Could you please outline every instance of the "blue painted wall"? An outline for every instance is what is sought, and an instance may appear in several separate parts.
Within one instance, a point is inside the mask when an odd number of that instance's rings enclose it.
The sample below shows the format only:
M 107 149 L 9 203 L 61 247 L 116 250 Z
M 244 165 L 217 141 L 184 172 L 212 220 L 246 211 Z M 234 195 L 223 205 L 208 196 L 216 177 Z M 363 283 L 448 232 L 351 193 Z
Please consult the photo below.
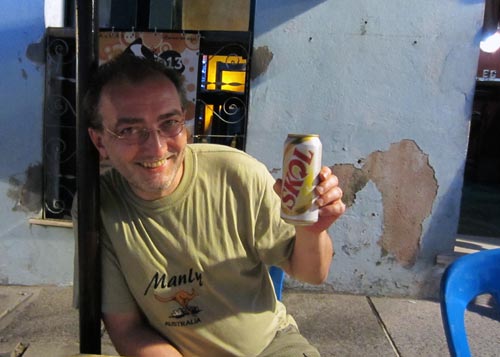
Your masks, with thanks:
M 27 59 L 26 54 L 29 44 L 40 41 L 44 34 L 43 0 L 17 1 L 13 0 L 3 0 L 1 4 L 0 19 L 0 61 L 2 68 L 2 79 L 0 83 L 1 102 L 0 109 L 0 116 L 2 120 L 2 139 L 0 143 L 0 167 L 2 180 L 6 177 L 24 172 L 27 163 L 33 163 L 41 160 L 40 156 L 42 105 L 43 73 L 44 67 Z
M 38 44 L 43 40 L 45 28 L 44 19 L 44 0 L 2 0 L 0 4 L 0 67 L 2 71 L 0 83 L 0 247 L 0 284 L 41 284 L 45 283 L 70 284 L 72 275 L 72 251 L 73 245 L 71 229 L 31 226 L 28 221 L 30 217 L 39 216 L 41 208 L 41 175 L 44 71 L 43 58 L 43 47 Z

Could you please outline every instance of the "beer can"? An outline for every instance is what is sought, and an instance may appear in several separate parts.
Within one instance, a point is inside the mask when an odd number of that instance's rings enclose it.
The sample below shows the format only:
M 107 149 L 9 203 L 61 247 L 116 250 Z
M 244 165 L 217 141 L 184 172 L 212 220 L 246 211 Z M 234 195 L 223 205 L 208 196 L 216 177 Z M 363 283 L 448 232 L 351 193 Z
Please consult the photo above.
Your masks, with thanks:
M 294 225 L 308 225 L 312 224 L 318 220 L 318 208 L 315 204 L 316 195 L 315 190 L 318 181 L 318 177 L 321 167 L 322 145 L 318 135 L 312 134 L 289 134 L 284 144 L 281 210 L 281 216 L 285 221 Z

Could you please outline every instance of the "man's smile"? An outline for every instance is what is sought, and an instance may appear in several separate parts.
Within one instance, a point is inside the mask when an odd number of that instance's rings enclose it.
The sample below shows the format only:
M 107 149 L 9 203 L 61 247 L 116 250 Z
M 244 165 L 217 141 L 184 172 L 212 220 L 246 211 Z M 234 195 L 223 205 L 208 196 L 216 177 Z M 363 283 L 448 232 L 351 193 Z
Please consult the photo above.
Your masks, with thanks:
M 167 163 L 167 159 L 165 158 L 163 159 L 162 159 L 154 161 L 145 161 L 138 164 L 146 168 L 157 168 L 166 164 Z

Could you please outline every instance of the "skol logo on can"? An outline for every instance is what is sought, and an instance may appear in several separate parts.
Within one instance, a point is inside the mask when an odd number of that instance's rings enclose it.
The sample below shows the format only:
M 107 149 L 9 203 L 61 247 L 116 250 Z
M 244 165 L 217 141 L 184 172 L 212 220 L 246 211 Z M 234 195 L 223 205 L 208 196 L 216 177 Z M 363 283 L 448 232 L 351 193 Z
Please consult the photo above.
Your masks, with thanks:
M 281 209 L 281 217 L 286 221 L 295 225 L 310 225 L 318 220 L 318 209 L 315 203 L 315 188 L 318 182 L 318 177 L 321 166 L 322 145 L 318 135 L 313 135 L 289 134 L 284 145 L 283 168 Z

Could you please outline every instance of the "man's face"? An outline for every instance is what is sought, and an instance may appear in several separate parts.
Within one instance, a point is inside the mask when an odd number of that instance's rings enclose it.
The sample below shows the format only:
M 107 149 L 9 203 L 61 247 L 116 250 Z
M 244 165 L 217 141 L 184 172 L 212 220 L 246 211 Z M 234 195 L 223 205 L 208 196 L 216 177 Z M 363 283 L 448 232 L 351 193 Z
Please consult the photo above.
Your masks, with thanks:
M 140 197 L 147 200 L 154 200 L 172 193 L 178 185 L 182 177 L 183 169 L 184 150 L 187 143 L 187 136 L 185 127 L 177 136 L 165 138 L 159 135 L 158 128 L 166 120 L 178 119 L 185 120 L 185 114 L 177 90 L 171 81 L 164 77 L 158 77 L 145 80 L 135 84 L 128 83 L 108 84 L 103 88 L 98 107 L 104 127 L 115 133 L 122 133 L 134 128 L 139 128 L 151 130 L 147 139 L 144 143 L 128 144 L 116 137 L 105 129 L 98 131 L 89 128 L 89 133 L 93 142 L 103 157 L 108 158 L 113 167 L 119 171 L 129 183 L 133 191 Z

